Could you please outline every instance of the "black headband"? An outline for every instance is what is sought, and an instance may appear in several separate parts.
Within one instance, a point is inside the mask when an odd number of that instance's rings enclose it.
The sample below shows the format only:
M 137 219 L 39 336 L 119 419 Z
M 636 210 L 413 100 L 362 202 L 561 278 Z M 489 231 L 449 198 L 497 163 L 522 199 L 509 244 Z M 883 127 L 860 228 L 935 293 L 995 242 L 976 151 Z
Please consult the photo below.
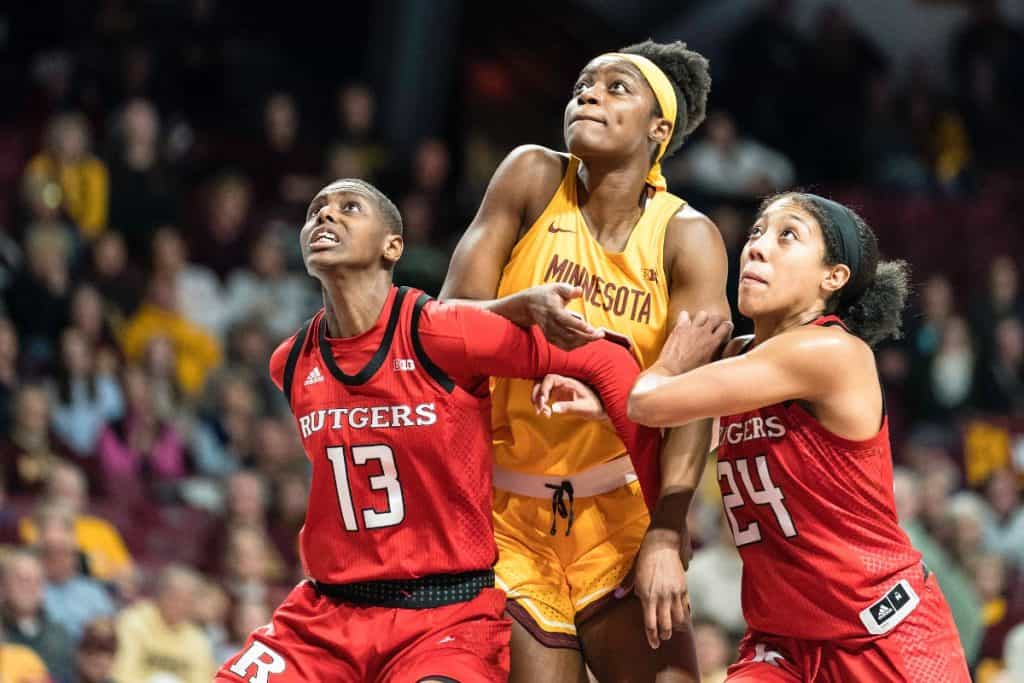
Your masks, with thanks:
M 862 250 L 858 226 L 851 211 L 844 206 L 834 201 L 815 194 L 807 193 L 805 195 L 828 219 L 822 229 L 834 236 L 839 249 L 837 256 L 838 262 L 847 266 L 850 270 L 849 281 L 840 294 L 840 301 L 849 301 L 861 293 L 863 286 L 859 281 L 860 275 Z

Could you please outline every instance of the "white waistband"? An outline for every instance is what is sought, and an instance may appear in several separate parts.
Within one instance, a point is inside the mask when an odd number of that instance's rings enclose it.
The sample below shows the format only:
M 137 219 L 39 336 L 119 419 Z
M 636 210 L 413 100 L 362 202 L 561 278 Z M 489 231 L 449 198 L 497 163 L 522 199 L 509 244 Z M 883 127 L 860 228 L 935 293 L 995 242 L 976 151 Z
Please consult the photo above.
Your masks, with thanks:
M 572 485 L 574 498 L 593 496 L 609 492 L 638 480 L 629 456 L 623 456 L 609 462 L 593 467 L 581 472 L 563 476 L 521 473 L 505 469 L 495 464 L 493 470 L 493 487 L 519 495 L 537 498 L 549 498 L 555 488 L 567 480 Z

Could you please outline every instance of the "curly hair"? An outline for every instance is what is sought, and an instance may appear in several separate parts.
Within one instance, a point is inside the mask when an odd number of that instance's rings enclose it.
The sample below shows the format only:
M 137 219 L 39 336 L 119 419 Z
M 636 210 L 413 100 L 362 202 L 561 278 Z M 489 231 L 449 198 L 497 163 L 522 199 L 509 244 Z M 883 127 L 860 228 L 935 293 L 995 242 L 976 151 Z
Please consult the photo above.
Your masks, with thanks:
M 669 157 L 679 149 L 685 140 L 705 119 L 708 97 L 711 87 L 711 79 L 708 60 L 700 54 L 687 48 L 685 42 L 659 43 L 649 40 L 620 49 L 619 52 L 638 55 L 649 59 L 665 73 L 673 84 L 678 103 L 677 114 L 674 122 L 672 136 L 666 149 L 665 158 Z M 660 106 L 656 106 L 656 115 L 662 115 Z

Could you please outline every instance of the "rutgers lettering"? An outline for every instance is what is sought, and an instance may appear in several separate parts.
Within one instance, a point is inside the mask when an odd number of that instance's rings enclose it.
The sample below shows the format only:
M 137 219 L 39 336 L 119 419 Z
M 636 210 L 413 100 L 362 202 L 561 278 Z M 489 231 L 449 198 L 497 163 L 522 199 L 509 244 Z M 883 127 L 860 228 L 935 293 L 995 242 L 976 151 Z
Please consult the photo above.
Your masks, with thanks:
M 437 422 L 435 403 L 421 403 L 414 407 L 403 405 L 320 409 L 298 418 L 303 439 L 325 428 L 334 430 L 341 429 L 346 426 L 356 429 L 370 428 L 375 429 L 430 426 Z
M 786 427 L 778 417 L 770 416 L 766 418 L 753 417 L 741 422 L 735 422 L 720 428 L 719 442 L 734 445 L 747 441 L 766 438 L 778 439 L 786 435 Z
M 642 290 L 621 286 L 590 273 L 586 268 L 568 259 L 560 259 L 558 255 L 554 254 L 545 274 L 544 281 L 558 281 L 582 287 L 584 301 L 611 313 L 616 316 L 628 316 L 633 322 L 650 323 L 651 313 L 651 294 Z

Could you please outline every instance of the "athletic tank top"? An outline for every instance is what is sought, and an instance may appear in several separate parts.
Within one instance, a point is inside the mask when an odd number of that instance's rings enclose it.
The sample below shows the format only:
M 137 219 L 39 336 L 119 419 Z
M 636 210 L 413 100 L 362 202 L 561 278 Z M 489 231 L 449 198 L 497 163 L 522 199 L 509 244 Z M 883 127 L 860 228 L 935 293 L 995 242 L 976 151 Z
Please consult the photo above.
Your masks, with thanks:
M 547 207 L 514 248 L 499 283 L 498 298 L 537 285 L 561 281 L 583 287 L 583 296 L 570 302 L 569 309 L 582 315 L 592 326 L 608 328 L 628 337 L 639 363 L 645 368 L 656 360 L 667 336 L 668 286 L 663 257 L 666 225 L 685 203 L 667 192 L 658 192 L 649 201 L 622 252 L 608 252 L 592 235 L 578 206 L 576 181 L 580 160 L 571 156 L 565 176 Z M 491 380 L 493 444 L 496 463 L 503 468 L 526 473 L 560 476 L 578 472 L 623 456 L 626 448 L 609 425 L 570 416 L 538 417 L 530 401 L 532 381 L 499 378 Z

